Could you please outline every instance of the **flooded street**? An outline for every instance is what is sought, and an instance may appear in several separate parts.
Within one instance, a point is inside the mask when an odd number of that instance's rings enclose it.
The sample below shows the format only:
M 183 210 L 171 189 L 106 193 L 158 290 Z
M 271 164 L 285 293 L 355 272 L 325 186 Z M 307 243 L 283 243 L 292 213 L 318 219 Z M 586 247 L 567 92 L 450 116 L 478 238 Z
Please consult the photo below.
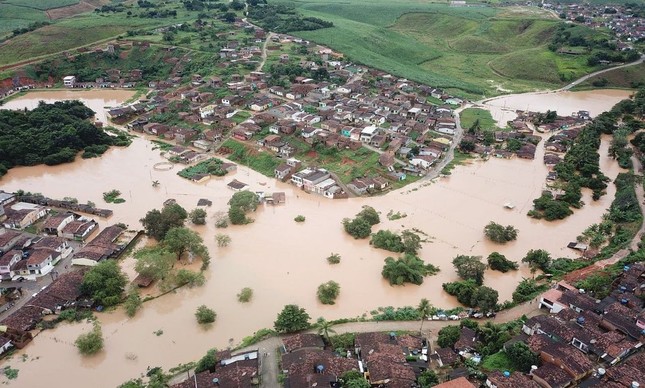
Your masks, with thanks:
M 321 315 L 328 319 L 361 316 L 380 306 L 416 305 L 421 298 L 428 298 L 436 307 L 458 306 L 455 299 L 442 291 L 441 284 L 458 278 L 450 263 L 455 256 L 461 254 L 486 256 L 495 250 L 519 262 L 529 249 L 546 248 L 553 257 L 576 257 L 566 246 L 589 225 L 598 222 L 613 199 L 615 188 L 610 183 L 607 195 L 593 203 L 589 191 L 584 192 L 585 207 L 564 221 L 550 223 L 531 219 L 526 214 L 544 187 L 547 170 L 542 161 L 544 150 L 540 144 L 534 161 L 493 159 L 455 168 L 451 176 L 431 182 L 418 183 L 380 197 L 332 200 L 304 193 L 293 186 L 263 176 L 241 165 L 235 173 L 197 185 L 176 175 L 179 167 L 169 171 L 155 171 L 152 166 L 163 159 L 148 140 L 138 137 L 129 148 L 112 148 L 101 157 L 53 167 L 42 166 L 15 168 L 0 180 L 0 188 L 7 191 L 23 190 L 42 193 L 52 198 L 75 197 L 81 202 L 92 201 L 100 207 L 114 209 L 114 214 L 109 220 L 97 219 L 102 227 L 120 222 L 139 228 L 139 220 L 151 208 L 160 208 L 166 199 L 173 198 L 190 212 L 201 197 L 213 201 L 207 226 L 194 227 L 204 238 L 212 257 L 205 287 L 185 288 L 146 303 L 136 317 L 130 319 L 120 310 L 98 314 L 105 339 L 105 349 L 95 357 L 83 358 L 72 344 L 79 333 L 90 328 L 89 324 L 61 325 L 57 329 L 43 332 L 26 348 L 4 364 L 20 370 L 19 378 L 9 383 L 17 387 L 36 387 L 54 379 L 57 386 L 81 387 L 89 380 L 99 387 L 113 387 L 130 378 L 137 377 L 149 367 L 161 366 L 166 369 L 200 357 L 211 347 L 225 348 L 261 328 L 272 327 L 277 314 L 285 304 L 294 303 L 306 308 L 314 320 Z M 370 247 L 368 240 L 355 240 L 342 231 L 341 220 L 358 212 L 364 204 L 372 206 L 381 213 L 382 222 L 373 229 L 399 230 L 417 228 L 429 236 L 420 253 L 423 259 L 440 267 L 439 275 L 426 278 L 424 284 L 392 287 L 381 276 L 383 260 L 393 254 Z M 249 184 L 254 191 L 284 191 L 288 199 L 285 205 L 260 207 L 253 216 L 255 223 L 216 230 L 212 216 L 219 211 L 225 211 L 233 192 L 225 186 L 234 178 Z M 485 284 L 499 290 L 501 302 L 509 299 L 520 278 L 531 276 L 525 264 L 519 270 L 504 274 L 487 270 Z M 519 229 L 518 240 L 504 245 L 493 244 L 484 239 L 483 228 L 490 221 L 512 225 Z M 321 305 L 316 299 L 317 285 L 330 280 L 338 282 L 342 288 L 334 306 Z M 45 92 L 13 99 L 4 108 L 32 107 L 40 99 L 68 98 L 68 92 Z M 218 313 L 216 323 L 208 331 L 197 324 L 193 312 L 204 303 Z M 610 138 L 603 138 L 600 159 L 603 172 L 612 179 L 621 171 L 617 164 L 606 157 Z M 111 96 L 112 91 L 99 91 L 116 100 L 89 99 L 95 95 L 82 95 L 84 101 L 96 111 L 132 95 Z M 112 189 L 121 190 L 124 204 L 106 204 L 101 194 Z M 238 303 L 236 296 L 244 286 L 254 288 L 254 298 L 249 304 Z M 233 241 L 227 248 L 217 248 L 213 237 L 218 233 L 228 234 Z M 566 107 L 564 114 L 583 109 L 591 110 L 582 99 Z M 333 252 L 342 255 L 341 264 L 331 266 L 324 259 Z M 390 222 L 385 216 L 390 210 L 407 214 L 406 218 Z M 593 113 L 610 108 L 616 101 L 606 99 L 604 107 L 595 101 Z M 304 223 L 293 222 L 297 214 L 307 217 Z M 122 265 L 131 270 L 131 259 L 126 259 Z M 502 206 L 509 202 L 516 206 L 512 211 Z M 19 360 L 22 353 L 28 354 L 28 361 Z M 160 181 L 160 187 L 151 187 L 154 180 Z

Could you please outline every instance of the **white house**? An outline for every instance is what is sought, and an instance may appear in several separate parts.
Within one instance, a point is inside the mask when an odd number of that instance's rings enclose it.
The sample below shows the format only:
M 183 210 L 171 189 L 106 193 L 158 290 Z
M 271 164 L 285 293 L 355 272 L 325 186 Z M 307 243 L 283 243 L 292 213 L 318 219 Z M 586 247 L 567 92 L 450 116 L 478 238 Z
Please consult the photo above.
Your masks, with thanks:
M 215 105 L 211 104 L 199 108 L 200 116 L 203 120 L 204 119 L 213 114 L 215 110 Z
M 22 259 L 22 252 L 19 250 L 11 250 L 0 257 L 0 279 L 11 279 L 11 268 Z
M 378 127 L 374 126 L 369 126 L 362 129 L 360 135 L 360 141 L 362 142 L 369 143 L 376 134 L 378 134 Z
M 71 88 L 75 86 L 76 81 L 76 77 L 74 76 L 67 76 L 63 78 L 63 83 L 65 87 L 67 87 Z

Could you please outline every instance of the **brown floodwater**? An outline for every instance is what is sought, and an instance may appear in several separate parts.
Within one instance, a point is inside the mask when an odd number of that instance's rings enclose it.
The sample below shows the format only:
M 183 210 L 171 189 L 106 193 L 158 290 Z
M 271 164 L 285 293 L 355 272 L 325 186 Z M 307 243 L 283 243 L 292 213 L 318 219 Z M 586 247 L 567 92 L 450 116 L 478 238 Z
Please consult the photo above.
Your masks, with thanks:
M 149 209 L 161 207 L 166 198 L 174 198 L 188 210 L 193 209 L 200 198 L 211 199 L 208 225 L 195 227 L 204 238 L 213 258 L 204 287 L 182 289 L 146 303 L 135 318 L 128 318 L 121 310 L 98 314 L 105 338 L 105 350 L 95 357 L 82 358 L 72 344 L 78 334 L 90 328 L 89 324 L 62 325 L 54 330 L 43 332 L 25 349 L 4 364 L 20 369 L 19 379 L 11 381 L 12 386 L 36 387 L 53 380 L 60 386 L 80 387 L 91 381 L 99 387 L 110 387 L 141 374 L 148 366 L 169 368 L 200 357 L 211 347 L 225 348 L 261 328 L 272 326 L 277 314 L 285 304 L 294 303 L 306 308 L 314 320 L 321 315 L 328 319 L 361 316 L 380 306 L 416 305 L 421 298 L 427 298 L 437 307 L 457 307 L 457 301 L 442 291 L 441 283 L 458 279 L 450 263 L 453 257 L 460 254 L 488 256 L 493 250 L 519 262 L 529 249 L 546 248 L 554 257 L 577 256 L 565 246 L 589 225 L 599 221 L 616 193 L 612 184 L 601 201 L 592 202 L 590 192 L 584 192 L 585 207 L 564 221 L 550 223 L 529 218 L 525 215 L 544 186 L 547 170 L 542 162 L 543 149 L 539 146 L 535 160 L 490 160 L 457 167 L 449 177 L 418 183 L 380 197 L 331 200 L 302 192 L 291 186 L 263 176 L 241 165 L 235 173 L 199 185 L 176 176 L 177 169 L 156 172 L 152 165 L 164 160 L 147 139 L 137 137 L 129 148 L 113 148 L 100 158 L 76 161 L 72 164 L 15 168 L 0 180 L 0 189 L 39 192 L 54 198 L 72 196 L 83 202 L 90 200 L 102 207 L 113 209 L 115 214 L 107 221 L 99 220 L 102 227 L 119 221 L 139 228 L 138 221 Z M 382 222 L 373 229 L 398 230 L 417 228 L 429 236 L 420 253 L 423 259 L 440 267 L 440 274 L 425 279 L 424 285 L 390 286 L 381 276 L 383 261 L 390 253 L 372 248 L 366 240 L 355 240 L 342 231 L 341 220 L 358 212 L 364 204 L 372 206 L 382 214 Z M 261 207 L 253 216 L 255 223 L 216 230 L 212 217 L 217 211 L 226 211 L 226 204 L 233 193 L 225 185 L 234 178 L 247 183 L 256 191 L 284 191 L 288 199 L 286 205 Z M 499 290 L 500 301 L 509 299 L 515 286 L 522 278 L 532 276 L 523 263 L 519 270 L 504 274 L 487 270 L 485 284 Z M 491 220 L 519 228 L 519 239 L 504 246 L 485 241 L 483 227 Z M 327 306 L 316 301 L 317 285 L 330 280 L 340 283 L 341 293 L 335 305 Z M 216 323 L 208 330 L 198 326 L 194 316 L 195 309 L 203 303 L 218 312 Z M 609 139 L 603 138 L 601 149 L 601 167 L 607 176 L 614 178 L 621 170 L 607 155 Z M 112 189 L 120 189 L 126 202 L 122 204 L 105 204 L 101 194 Z M 13 109 L 32 105 L 43 96 L 27 95 L 11 101 Z M 255 295 L 250 303 L 237 303 L 236 294 L 244 287 L 252 287 Z M 229 247 L 217 248 L 214 239 L 216 233 L 226 233 L 233 239 Z M 406 218 L 390 222 L 384 215 L 391 210 L 407 214 Z M 341 264 L 331 266 L 324 259 L 333 252 L 342 255 Z M 122 264 L 129 276 L 133 276 L 132 259 L 125 259 Z M 299 214 L 306 216 L 305 223 L 297 223 L 292 219 Z M 54 92 L 47 95 L 53 99 L 68 96 Z M 502 206 L 509 202 L 516 206 L 512 211 Z M 99 106 L 111 105 L 113 101 L 99 101 Z M 28 353 L 28 361 L 22 362 L 19 356 Z M 587 108 L 581 99 L 578 109 Z M 161 183 L 152 188 L 153 179 Z
M 569 115 L 580 110 L 587 110 L 594 117 L 607 110 L 620 101 L 631 96 L 634 91 L 614 89 L 604 89 L 602 90 L 541 92 L 507 95 L 484 100 L 483 107 L 491 111 L 493 118 L 504 127 L 507 121 L 512 120 L 516 117 L 515 110 L 525 111 L 544 112 L 548 110 L 556 111 L 560 115 Z

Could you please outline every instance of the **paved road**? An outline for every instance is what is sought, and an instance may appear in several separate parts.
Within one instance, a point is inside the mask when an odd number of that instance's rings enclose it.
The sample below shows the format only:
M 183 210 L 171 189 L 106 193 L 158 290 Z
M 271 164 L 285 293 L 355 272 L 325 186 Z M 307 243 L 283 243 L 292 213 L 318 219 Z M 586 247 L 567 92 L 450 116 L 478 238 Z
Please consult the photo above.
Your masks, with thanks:
M 456 126 L 456 131 L 454 137 L 453 135 L 452 143 L 444 158 L 440 160 L 438 164 L 433 167 L 422 179 L 424 181 L 430 180 L 435 178 L 440 175 L 442 170 L 453 160 L 455 150 L 461 141 L 464 131 L 461 126 L 460 119 L 460 113 L 465 109 L 471 106 L 471 104 L 467 104 L 455 110 L 453 115 L 454 115 Z

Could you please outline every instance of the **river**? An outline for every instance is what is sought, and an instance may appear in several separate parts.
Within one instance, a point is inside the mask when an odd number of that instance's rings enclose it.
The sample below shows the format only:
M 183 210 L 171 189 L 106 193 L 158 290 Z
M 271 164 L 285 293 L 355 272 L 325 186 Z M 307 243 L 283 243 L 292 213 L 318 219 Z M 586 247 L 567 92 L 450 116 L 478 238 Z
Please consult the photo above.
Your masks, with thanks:
M 84 202 L 89 200 L 115 211 L 109 221 L 99 220 L 101 226 L 121 222 L 139 228 L 138 220 L 151 208 L 160 208 L 166 199 L 174 198 L 188 210 L 194 209 L 199 198 L 207 198 L 213 201 L 207 225 L 195 228 L 204 238 L 213 258 L 204 287 L 182 289 L 144 304 L 144 308 L 133 318 L 128 318 L 121 309 L 99 314 L 105 339 L 105 350 L 92 357 L 81 357 L 72 343 L 79 333 L 90 329 L 90 324 L 64 324 L 53 330 L 43 332 L 26 348 L 4 364 L 20 370 L 18 379 L 10 382 L 11 386 L 34 387 L 55 381 L 60 386 L 80 387 L 91 381 L 98 387 L 110 387 L 141 374 L 148 366 L 169 368 L 200 357 L 211 347 L 224 348 L 263 327 L 272 327 L 276 315 L 285 304 L 294 303 L 306 308 L 314 320 L 321 315 L 328 319 L 361 316 L 380 306 L 416 305 L 421 298 L 427 298 L 437 307 L 457 307 L 457 301 L 442 291 L 441 283 L 458 279 L 450 261 L 458 254 L 487 255 L 495 250 L 519 262 L 529 249 L 545 248 L 555 257 L 576 257 L 566 245 L 589 225 L 599 221 L 613 199 L 615 188 L 609 184 L 608 195 L 593 203 L 589 190 L 584 191 L 585 206 L 564 221 L 548 222 L 531 219 L 525 215 L 544 186 L 547 170 L 542 162 L 543 148 L 539 145 L 535 160 L 490 160 L 457 167 L 449 177 L 412 185 L 380 197 L 331 200 L 307 194 L 241 166 L 234 173 L 198 185 L 176 176 L 176 170 L 156 171 L 151 166 L 164 160 L 147 139 L 138 136 L 129 148 L 112 148 L 101 157 L 53 167 L 41 166 L 14 168 L 0 181 L 0 188 L 11 191 L 21 189 L 41 193 L 54 198 L 73 196 Z M 367 240 L 355 240 L 342 231 L 341 220 L 358 212 L 364 204 L 372 206 L 381 213 L 382 222 L 373 229 L 397 230 L 417 228 L 430 236 L 419 254 L 423 259 L 440 267 L 439 275 L 426 278 L 424 284 L 392 287 L 380 276 L 383 260 L 393 254 L 370 247 Z M 216 230 L 212 217 L 218 211 L 225 211 L 232 192 L 225 185 L 234 178 L 250 184 L 252 190 L 285 191 L 287 199 L 286 205 L 261 207 L 253 216 L 255 223 Z M 510 299 L 515 286 L 522 278 L 532 276 L 523 263 L 518 271 L 504 273 L 486 271 L 485 284 L 499 290 L 500 301 Z M 519 228 L 518 240 L 504 245 L 496 245 L 484 239 L 483 228 L 491 220 Z M 130 96 L 126 92 L 116 98 L 110 91 L 72 92 L 96 110 Z M 340 297 L 330 306 L 320 304 L 315 296 L 318 285 L 332 279 L 341 285 Z M 194 316 L 195 309 L 204 303 L 218 313 L 216 322 L 210 330 L 199 327 Z M 622 170 L 607 155 L 610 138 L 602 138 L 600 163 L 604 173 L 612 179 Z M 5 105 L 11 108 L 32 107 L 44 95 L 18 97 Z M 112 189 L 120 189 L 126 202 L 122 204 L 105 204 L 101 194 Z M 255 295 L 250 303 L 237 303 L 236 294 L 244 287 L 252 287 Z M 233 242 L 227 248 L 217 248 L 214 239 L 216 233 L 227 233 Z M 391 210 L 407 214 L 406 218 L 390 222 L 385 215 Z M 343 260 L 337 265 L 329 265 L 325 259 L 332 252 L 340 254 Z M 69 92 L 47 92 L 47 99 L 69 98 Z M 132 258 L 121 263 L 131 277 Z M 306 216 L 305 223 L 297 223 L 292 219 L 299 214 Z M 507 201 L 516 205 L 512 211 L 502 207 Z M 587 108 L 583 98 L 575 110 Z M 614 102 L 608 102 L 603 109 L 609 109 Z M 106 99 L 95 98 L 105 92 Z M 153 179 L 161 183 L 152 188 Z M 28 354 L 26 362 L 19 357 Z

